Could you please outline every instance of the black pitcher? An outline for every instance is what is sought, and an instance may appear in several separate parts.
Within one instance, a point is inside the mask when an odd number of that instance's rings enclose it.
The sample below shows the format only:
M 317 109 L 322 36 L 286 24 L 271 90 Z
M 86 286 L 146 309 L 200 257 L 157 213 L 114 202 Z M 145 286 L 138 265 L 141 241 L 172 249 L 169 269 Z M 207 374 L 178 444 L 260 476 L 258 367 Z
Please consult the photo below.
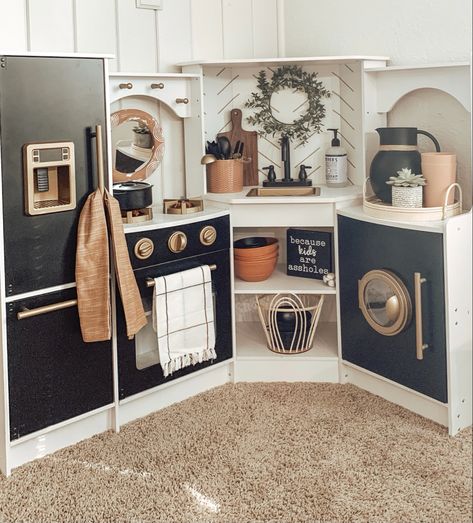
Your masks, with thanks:
M 398 171 L 404 168 L 410 169 L 413 174 L 421 174 L 421 155 L 417 149 L 417 135 L 420 134 L 427 136 L 433 141 L 437 152 L 441 151 L 439 143 L 433 135 L 425 131 L 412 127 L 388 127 L 376 129 L 380 137 L 380 147 L 371 164 L 370 171 L 370 180 L 373 191 L 380 200 L 387 203 L 392 203 L 391 190 L 391 186 L 385 183 L 392 176 L 396 176 Z

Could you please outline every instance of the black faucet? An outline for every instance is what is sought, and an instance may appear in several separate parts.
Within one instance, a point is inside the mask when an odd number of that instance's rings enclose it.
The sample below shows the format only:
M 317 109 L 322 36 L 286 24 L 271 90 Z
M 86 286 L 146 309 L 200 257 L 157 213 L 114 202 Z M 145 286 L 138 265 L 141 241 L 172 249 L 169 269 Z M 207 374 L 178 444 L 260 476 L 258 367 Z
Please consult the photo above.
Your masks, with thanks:
M 284 165 L 283 171 L 284 175 L 283 182 L 291 182 L 292 180 L 291 176 L 290 155 L 290 143 L 288 135 L 282 135 L 280 143 L 281 143 L 281 159 Z

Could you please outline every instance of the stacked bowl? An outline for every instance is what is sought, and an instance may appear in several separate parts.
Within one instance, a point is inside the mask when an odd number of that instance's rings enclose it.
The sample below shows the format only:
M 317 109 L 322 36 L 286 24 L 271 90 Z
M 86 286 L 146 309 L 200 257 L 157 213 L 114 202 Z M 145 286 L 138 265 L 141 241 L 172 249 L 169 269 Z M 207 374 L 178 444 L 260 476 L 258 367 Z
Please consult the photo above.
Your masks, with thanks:
M 277 263 L 279 246 L 277 238 L 267 237 L 246 237 L 238 240 L 234 242 L 234 267 L 236 276 L 245 281 L 254 282 L 266 280 L 271 275 L 275 268 Z

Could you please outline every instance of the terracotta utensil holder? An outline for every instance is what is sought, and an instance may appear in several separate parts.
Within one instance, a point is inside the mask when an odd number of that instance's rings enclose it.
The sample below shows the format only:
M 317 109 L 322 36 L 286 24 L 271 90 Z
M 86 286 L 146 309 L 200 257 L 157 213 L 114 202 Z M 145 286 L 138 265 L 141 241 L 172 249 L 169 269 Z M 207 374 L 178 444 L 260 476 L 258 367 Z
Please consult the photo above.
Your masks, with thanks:
M 230 160 L 218 160 L 206 166 L 207 172 L 207 191 L 214 193 L 235 193 L 243 190 L 243 163 L 239 160 L 232 159 Z

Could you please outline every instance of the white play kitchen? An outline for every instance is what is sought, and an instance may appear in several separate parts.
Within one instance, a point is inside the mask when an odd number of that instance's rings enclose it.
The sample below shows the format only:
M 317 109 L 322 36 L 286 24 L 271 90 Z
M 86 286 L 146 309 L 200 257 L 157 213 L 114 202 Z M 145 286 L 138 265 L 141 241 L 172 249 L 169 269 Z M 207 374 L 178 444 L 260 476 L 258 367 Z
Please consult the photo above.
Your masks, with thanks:
M 429 129 L 388 124 L 390 111 L 401 98 L 421 88 L 437 89 L 456 99 L 471 127 L 471 68 L 466 62 L 416 67 L 390 67 L 388 57 L 348 56 L 231 60 L 181 63 L 181 73 L 108 73 L 108 58 L 99 55 L 0 55 L 1 280 L 0 470 L 7 475 L 17 466 L 106 430 L 119 431 L 123 424 L 214 387 L 233 381 L 299 381 L 351 383 L 444 425 L 451 437 L 472 423 L 471 178 L 470 150 L 446 150 Z M 185 194 L 177 193 L 172 181 L 164 188 L 159 170 L 178 166 L 185 175 Z M 170 123 L 183 137 L 183 151 L 168 135 Z

